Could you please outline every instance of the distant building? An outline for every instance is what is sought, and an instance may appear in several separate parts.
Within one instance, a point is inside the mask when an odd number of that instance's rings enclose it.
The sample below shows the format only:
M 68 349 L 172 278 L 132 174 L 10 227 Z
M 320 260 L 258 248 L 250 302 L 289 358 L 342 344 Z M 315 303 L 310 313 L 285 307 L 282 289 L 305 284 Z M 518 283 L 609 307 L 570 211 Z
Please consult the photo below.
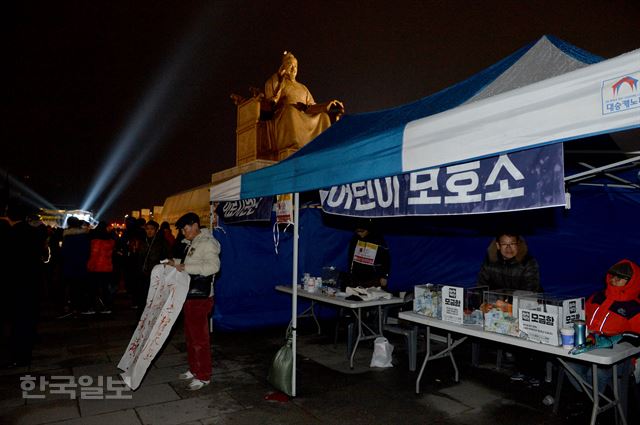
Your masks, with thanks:
M 66 227 L 67 219 L 72 216 L 87 222 L 92 226 L 97 225 L 97 221 L 94 217 L 92 212 L 83 210 L 66 210 L 44 209 L 40 209 L 38 213 L 39 219 L 46 225 L 54 227 Z

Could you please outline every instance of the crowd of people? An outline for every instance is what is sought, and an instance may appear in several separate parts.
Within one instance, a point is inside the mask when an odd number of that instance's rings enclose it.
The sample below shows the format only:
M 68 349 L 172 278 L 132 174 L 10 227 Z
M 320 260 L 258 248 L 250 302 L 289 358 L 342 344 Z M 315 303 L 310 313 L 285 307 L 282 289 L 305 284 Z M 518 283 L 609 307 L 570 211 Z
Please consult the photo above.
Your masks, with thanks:
M 30 214 L 29 208 L 21 205 L 9 205 L 6 219 L 0 220 L 0 235 L 2 239 L 0 261 L 9 275 L 8 282 L 20 282 L 19 285 L 7 285 L 7 294 L 2 312 L 2 317 L 9 334 L 10 357 L 5 367 L 25 366 L 31 362 L 31 353 L 36 337 L 36 325 L 40 315 L 40 303 L 43 295 L 51 299 L 60 319 L 84 316 L 112 314 L 115 294 L 120 290 L 125 291 L 131 300 L 131 307 L 139 310 L 140 314 L 145 307 L 151 269 L 163 259 L 172 258 L 174 250 L 182 251 L 179 242 L 183 236 L 174 237 L 167 221 L 160 225 L 152 220 L 127 218 L 124 229 L 117 229 L 104 222 L 100 222 L 92 229 L 89 223 L 70 216 L 63 227 L 51 227 L 41 222 L 37 215 Z
M 122 282 L 126 291 L 132 298 L 132 308 L 141 310 L 145 307 L 151 269 L 163 259 L 169 258 L 176 241 L 171 232 L 159 232 L 160 225 L 153 220 L 127 218 L 124 230 L 120 231 L 101 221 L 93 230 L 88 224 L 74 217 L 69 217 L 60 242 L 60 280 L 63 296 L 63 312 L 61 317 L 82 315 L 111 314 L 114 296 Z M 162 223 L 168 229 L 168 223 Z
M 2 240 L 0 256 L 3 267 L 9 274 L 8 282 L 20 282 L 7 286 L 7 295 L 2 313 L 4 322 L 8 323 L 10 356 L 5 368 L 29 366 L 36 335 L 36 325 L 39 318 L 41 295 L 46 293 L 59 311 L 58 319 L 109 315 L 113 313 L 114 298 L 117 292 L 126 292 L 131 302 L 131 307 L 137 310 L 140 318 L 146 308 L 152 269 L 162 262 L 190 275 L 190 286 L 183 310 L 189 367 L 179 378 L 189 381 L 187 389 L 198 390 L 209 384 L 212 367 L 208 319 L 213 307 L 213 277 L 220 267 L 220 245 L 207 229 L 201 229 L 198 215 L 192 212 L 184 215 L 176 222 L 177 238 L 172 233 L 169 223 L 127 217 L 124 229 L 117 229 L 102 221 L 93 228 L 86 222 L 70 216 L 63 227 L 53 228 L 42 223 L 36 215 L 30 216 L 25 207 L 10 207 L 6 220 L 0 220 L 0 236 Z

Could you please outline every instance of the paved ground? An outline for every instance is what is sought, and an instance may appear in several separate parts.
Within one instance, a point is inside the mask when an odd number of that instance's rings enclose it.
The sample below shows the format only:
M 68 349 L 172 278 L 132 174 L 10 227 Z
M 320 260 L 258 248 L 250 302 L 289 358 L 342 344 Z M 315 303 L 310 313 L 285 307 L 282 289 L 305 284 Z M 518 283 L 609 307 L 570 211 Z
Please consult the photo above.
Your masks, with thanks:
M 557 417 L 542 402 L 545 395 L 553 393 L 553 383 L 543 383 L 538 389 L 525 383 L 511 383 L 509 369 L 495 371 L 495 353 L 484 351 L 482 367 L 474 368 L 469 365 L 469 348 L 463 345 L 456 356 L 461 369 L 461 381 L 455 384 L 451 364 L 446 358 L 428 366 L 420 396 L 414 391 L 417 372 L 410 372 L 401 337 L 391 339 L 396 346 L 393 369 L 372 369 L 368 367 L 372 351 L 371 341 L 362 345 L 356 358 L 356 368 L 349 370 L 345 344 L 333 345 L 333 337 L 314 334 L 302 324 L 298 360 L 298 397 L 287 402 L 267 401 L 264 397 L 274 390 L 265 379 L 271 359 L 283 341 L 284 329 L 269 329 L 246 333 L 215 333 L 213 339 L 214 374 L 211 385 L 198 392 L 185 391 L 184 382 L 177 380 L 177 374 L 187 369 L 186 355 L 181 323 L 177 327 L 136 392 L 123 394 L 128 399 L 112 399 L 114 392 L 107 387 L 106 380 L 119 379 L 116 367 L 134 329 L 135 314 L 121 298 L 118 309 L 109 317 L 92 316 L 75 319 L 55 319 L 53 313 L 44 312 L 39 328 L 39 339 L 30 368 L 0 370 L 0 424 L 115 424 L 119 425 L 150 424 L 464 424 L 587 424 L 587 400 L 570 388 L 566 390 L 566 401 Z M 80 394 L 59 394 L 47 384 L 43 393 L 37 390 L 41 378 L 61 384 L 62 376 L 76 383 L 86 383 L 90 376 L 94 381 L 86 387 L 103 388 L 104 394 L 93 394 L 99 399 L 88 399 Z M 22 397 L 20 378 L 28 375 L 36 378 L 36 388 L 29 395 L 44 395 L 39 399 Z M 630 425 L 640 419 L 638 403 L 631 403 Z M 613 415 L 606 414 L 599 423 L 613 423 Z M 96 384 L 100 376 L 104 380 L 101 387 Z M 6 359 L 6 347 L 0 359 Z

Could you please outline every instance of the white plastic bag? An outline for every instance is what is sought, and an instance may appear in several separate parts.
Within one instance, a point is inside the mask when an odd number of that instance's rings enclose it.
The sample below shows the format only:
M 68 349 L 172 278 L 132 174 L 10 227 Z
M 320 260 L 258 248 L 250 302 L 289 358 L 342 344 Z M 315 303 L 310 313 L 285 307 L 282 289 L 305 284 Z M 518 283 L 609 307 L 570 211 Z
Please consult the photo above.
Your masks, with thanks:
M 386 337 L 377 337 L 374 342 L 374 349 L 370 367 L 380 367 L 382 368 L 393 367 L 392 360 L 392 354 L 395 347 L 388 342 Z

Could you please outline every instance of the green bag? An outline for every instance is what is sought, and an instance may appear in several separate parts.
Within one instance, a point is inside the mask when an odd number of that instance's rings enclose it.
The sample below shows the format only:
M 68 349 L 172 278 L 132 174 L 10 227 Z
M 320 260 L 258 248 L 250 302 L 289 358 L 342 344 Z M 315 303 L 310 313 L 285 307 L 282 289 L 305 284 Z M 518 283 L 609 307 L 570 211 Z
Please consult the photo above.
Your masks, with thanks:
M 286 344 L 278 350 L 272 362 L 272 364 L 269 370 L 267 379 L 273 386 L 287 395 L 292 396 L 293 351 L 292 350 L 292 333 L 290 329 L 287 330 Z

